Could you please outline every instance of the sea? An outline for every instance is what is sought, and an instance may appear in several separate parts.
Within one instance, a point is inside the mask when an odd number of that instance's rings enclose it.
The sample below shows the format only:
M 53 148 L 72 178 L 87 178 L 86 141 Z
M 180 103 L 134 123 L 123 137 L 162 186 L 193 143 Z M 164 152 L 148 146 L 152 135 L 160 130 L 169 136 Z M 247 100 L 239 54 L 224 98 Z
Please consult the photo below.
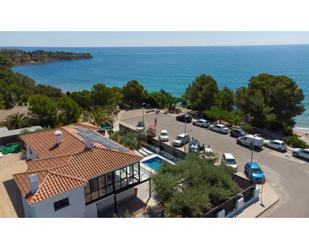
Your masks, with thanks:
M 25 74 L 42 84 L 48 84 L 60 88 L 64 91 L 72 91 L 90 89 L 96 83 L 104 83 L 109 86 L 122 86 L 129 80 L 138 80 L 149 91 L 165 90 L 176 96 L 181 96 L 189 84 L 200 74 L 205 74 L 213 76 L 220 87 L 227 86 L 234 90 L 242 86 L 246 86 L 250 78 L 261 73 L 268 73 L 278 75 L 287 75 L 295 80 L 306 96 L 304 102 L 306 110 L 302 115 L 296 118 L 296 126 L 302 128 L 309 128 L 309 45 L 271 45 L 267 46 L 224 46 L 192 47 L 116 47 L 84 48 L 23 47 L 19 48 L 28 51 L 39 49 L 54 51 L 88 52 L 93 55 L 93 59 L 86 60 L 66 61 L 43 64 L 15 66 L 14 71 Z

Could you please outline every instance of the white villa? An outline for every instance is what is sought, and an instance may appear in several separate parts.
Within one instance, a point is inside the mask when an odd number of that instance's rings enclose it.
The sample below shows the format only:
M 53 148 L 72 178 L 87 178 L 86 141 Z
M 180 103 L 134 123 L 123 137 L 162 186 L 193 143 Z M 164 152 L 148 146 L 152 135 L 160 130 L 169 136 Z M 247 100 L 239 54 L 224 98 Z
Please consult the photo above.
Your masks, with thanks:
M 62 127 L 61 129 L 38 132 L 24 135 L 20 138 L 25 143 L 28 169 L 25 173 L 14 174 L 14 179 L 22 195 L 25 217 L 97 217 L 98 211 L 113 205 L 117 213 L 117 202 L 136 194 L 134 187 L 150 179 L 141 179 L 140 166 L 141 157 L 134 152 L 110 140 L 97 132 L 94 126 L 83 124 L 77 124 Z

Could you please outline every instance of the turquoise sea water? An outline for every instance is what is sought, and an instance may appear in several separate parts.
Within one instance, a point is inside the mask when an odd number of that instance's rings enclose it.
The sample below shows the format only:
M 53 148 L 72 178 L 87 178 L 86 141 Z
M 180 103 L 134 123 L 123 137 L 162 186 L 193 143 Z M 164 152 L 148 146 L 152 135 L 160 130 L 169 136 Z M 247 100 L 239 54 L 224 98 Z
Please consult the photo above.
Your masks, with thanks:
M 27 65 L 15 67 L 15 71 L 28 75 L 39 83 L 44 83 L 56 86 L 66 91 L 89 89 L 97 82 L 103 82 L 110 86 L 123 86 L 128 80 L 135 79 L 142 83 L 148 91 L 158 90 L 162 88 L 176 95 L 182 95 L 186 87 L 198 75 L 203 73 L 212 75 L 220 87 L 227 86 L 234 89 L 247 84 L 250 77 L 264 72 L 279 75 L 287 75 L 293 78 L 304 91 L 306 98 L 304 102 L 307 111 L 297 119 L 297 127 L 309 127 L 309 45 L 287 45 L 285 46 L 247 46 L 225 47 L 148 47 L 114 48 L 40 48 L 46 50 L 60 50 L 78 52 L 89 52 L 95 57 L 90 60 L 67 61 L 36 65 Z M 20 48 L 26 50 L 33 50 L 38 48 Z

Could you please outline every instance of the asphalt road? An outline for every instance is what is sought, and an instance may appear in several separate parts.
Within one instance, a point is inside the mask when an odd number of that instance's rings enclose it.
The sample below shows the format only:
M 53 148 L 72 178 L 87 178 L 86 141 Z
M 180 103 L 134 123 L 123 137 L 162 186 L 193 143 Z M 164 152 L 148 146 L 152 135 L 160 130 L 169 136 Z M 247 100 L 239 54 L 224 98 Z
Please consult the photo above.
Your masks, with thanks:
M 280 197 L 280 201 L 273 207 L 264 213 L 262 217 L 309 217 L 309 195 L 307 191 L 309 190 L 309 163 L 293 157 L 290 152 L 282 153 L 264 147 L 261 152 L 255 152 L 253 156 L 253 160 L 259 163 L 266 175 L 267 180 L 274 188 Z M 250 149 L 236 144 L 236 139 L 226 135 L 222 135 L 204 128 L 193 126 L 192 123 L 187 125 L 186 130 L 189 135 L 199 139 L 200 143 L 207 145 L 210 144 L 215 153 L 221 158 L 222 154 L 226 152 L 233 154 L 238 164 L 238 170 L 242 171 L 246 162 L 250 161 L 251 153 Z M 158 136 L 161 129 L 167 129 L 171 142 L 177 134 L 184 132 L 185 124 L 175 120 L 175 117 L 161 113 L 157 114 L 145 112 L 145 121 L 146 127 L 150 124 L 154 124 L 154 119 L 157 118 L 157 122 L 158 128 L 157 130 Z M 142 118 L 142 112 L 134 110 L 122 113 L 120 120 L 134 127 Z

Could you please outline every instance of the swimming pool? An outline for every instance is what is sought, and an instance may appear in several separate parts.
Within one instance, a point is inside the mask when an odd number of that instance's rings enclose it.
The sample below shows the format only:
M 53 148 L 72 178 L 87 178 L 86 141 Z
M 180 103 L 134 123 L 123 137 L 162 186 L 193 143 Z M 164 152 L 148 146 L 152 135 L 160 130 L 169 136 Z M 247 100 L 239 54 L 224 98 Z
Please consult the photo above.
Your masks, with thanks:
M 158 156 L 154 156 L 154 157 L 148 159 L 141 162 L 143 163 L 152 169 L 156 171 L 159 167 L 161 164 L 163 160 L 162 158 Z

